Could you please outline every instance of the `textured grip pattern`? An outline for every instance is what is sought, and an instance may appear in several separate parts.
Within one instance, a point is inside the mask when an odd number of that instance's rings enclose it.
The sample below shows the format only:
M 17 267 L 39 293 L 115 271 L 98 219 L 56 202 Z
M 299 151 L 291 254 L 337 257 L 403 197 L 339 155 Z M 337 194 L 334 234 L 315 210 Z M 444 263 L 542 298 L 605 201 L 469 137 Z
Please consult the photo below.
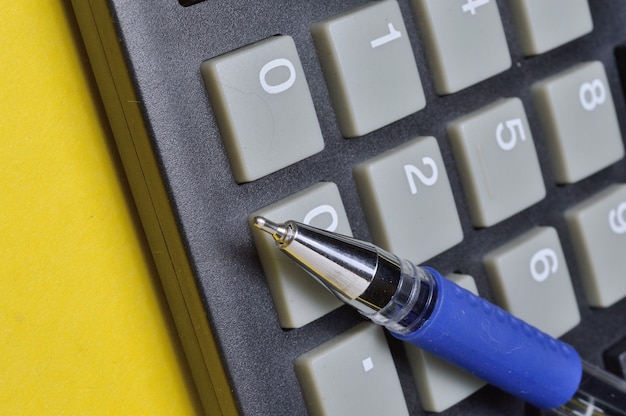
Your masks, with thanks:
M 425 268 L 432 274 L 438 285 L 437 303 L 431 317 L 422 327 L 413 333 L 404 335 L 394 334 L 397 338 L 411 343 L 456 365 L 494 385 L 540 408 L 552 408 L 560 406 L 571 398 L 578 388 L 582 373 L 582 363 L 577 353 L 571 346 L 553 338 L 496 306 L 449 281 L 430 268 Z

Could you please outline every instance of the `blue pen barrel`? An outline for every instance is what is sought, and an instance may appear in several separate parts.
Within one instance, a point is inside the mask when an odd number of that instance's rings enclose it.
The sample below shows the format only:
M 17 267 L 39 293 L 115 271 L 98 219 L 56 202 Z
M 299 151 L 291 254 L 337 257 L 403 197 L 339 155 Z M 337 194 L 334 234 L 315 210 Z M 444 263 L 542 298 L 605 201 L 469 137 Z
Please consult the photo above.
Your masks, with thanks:
M 546 334 L 448 280 L 432 269 L 425 268 L 433 277 L 438 285 L 436 304 L 431 315 L 422 327 L 409 334 L 401 335 L 392 332 L 395 337 L 415 345 L 456 365 L 494 385 L 540 408 L 555 408 L 568 401 L 578 389 L 582 373 L 582 365 L 580 357 L 572 347 Z

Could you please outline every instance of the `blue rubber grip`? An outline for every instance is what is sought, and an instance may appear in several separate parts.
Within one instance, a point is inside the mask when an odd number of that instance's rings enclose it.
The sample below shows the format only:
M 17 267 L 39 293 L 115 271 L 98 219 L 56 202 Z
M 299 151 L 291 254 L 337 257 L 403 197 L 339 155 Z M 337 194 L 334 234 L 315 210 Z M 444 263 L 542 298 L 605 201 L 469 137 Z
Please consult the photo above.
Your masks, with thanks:
M 582 363 L 577 353 L 571 346 L 553 338 L 479 297 L 444 278 L 433 269 L 426 268 L 434 277 L 438 285 L 438 294 L 434 311 L 426 323 L 414 332 L 406 335 L 392 334 L 397 338 L 415 345 L 456 365 L 509 393 L 543 409 L 558 407 L 568 401 L 578 388 L 582 374 Z

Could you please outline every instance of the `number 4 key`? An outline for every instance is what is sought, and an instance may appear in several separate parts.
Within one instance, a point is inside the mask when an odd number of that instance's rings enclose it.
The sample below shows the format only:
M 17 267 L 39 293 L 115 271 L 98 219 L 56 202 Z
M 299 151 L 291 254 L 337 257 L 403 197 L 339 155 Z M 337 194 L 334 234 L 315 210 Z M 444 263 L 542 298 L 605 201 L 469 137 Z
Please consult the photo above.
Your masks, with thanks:
M 476 15 L 477 11 L 478 8 L 486 5 L 491 1 L 489 0 L 467 0 L 467 2 L 462 5 L 462 9 L 464 13 L 469 12 L 473 15 Z

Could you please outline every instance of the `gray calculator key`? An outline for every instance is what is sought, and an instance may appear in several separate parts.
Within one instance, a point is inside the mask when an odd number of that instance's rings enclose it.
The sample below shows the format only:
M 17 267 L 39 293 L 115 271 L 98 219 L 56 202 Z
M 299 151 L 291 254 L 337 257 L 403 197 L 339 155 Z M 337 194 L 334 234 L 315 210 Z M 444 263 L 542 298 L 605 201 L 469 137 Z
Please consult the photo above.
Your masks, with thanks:
M 557 183 L 574 183 L 591 175 L 621 159 L 624 154 L 624 147 L 610 90 L 603 64 L 597 61 L 577 65 L 563 72 L 541 81 L 533 86 L 533 97 L 546 138 L 552 167 Z
M 567 43 L 592 31 L 593 23 L 587 0 L 509 0 L 509 4 L 512 10 L 513 19 L 524 55 L 531 56 L 543 53 Z
M 343 304 L 337 298 L 277 249 L 274 240 L 268 234 L 258 231 L 251 225 L 252 234 L 271 292 L 282 328 L 297 328 L 305 325 L 333 310 Z M 251 214 L 248 219 L 251 224 L 257 214 L 279 222 L 292 219 L 320 228 L 351 236 L 351 228 L 337 187 L 334 183 L 321 182 Z
M 508 69 L 512 64 L 496 0 L 412 0 L 415 17 L 420 26 L 437 93 L 441 95 L 453 93 L 475 84 Z
M 405 343 L 405 348 L 410 365 L 415 378 L 421 406 L 424 410 L 432 412 L 441 412 L 458 403 L 484 386 L 486 382 L 455 366 L 409 343 Z M 475 294 L 479 294 L 474 280 L 470 275 L 452 274 L 445 277 Z
M 462 183 L 467 196 L 474 225 L 480 227 L 490 226 L 512 216 L 544 198 L 546 193 L 533 139 L 521 100 L 514 98 L 502 100 L 451 123 L 448 127 L 448 131 L 455 158 L 461 172 Z
M 275 36 L 206 61 L 202 63 L 201 70 L 209 97 L 220 129 L 235 179 L 239 183 L 252 181 L 299 161 L 322 150 L 324 146 L 323 139 L 310 93 L 293 39 L 288 36 Z
M 382 327 L 369 323 L 363 323 L 297 358 L 295 364 L 296 373 L 310 414 L 314 416 L 336 416 L 355 415 L 364 416 L 395 415 L 400 416 L 409 414 L 392 357 L 385 338 Z
M 316 23 L 311 26 L 311 31 L 327 83 L 341 132 L 346 137 L 360 136 L 375 130 L 424 108 L 426 102 L 414 57 L 400 10 L 396 0 L 387 0 L 367 4 L 361 7 Z
M 624 275 L 626 268 L 626 184 L 616 184 L 565 212 L 565 216 L 581 273 L 584 290 L 588 304 L 595 307 L 608 307 L 626 296 L 626 279 Z
M 432 136 L 415 139 L 358 165 L 354 170 L 357 188 L 371 233 L 373 242 L 387 250 L 416 263 L 420 263 L 448 249 L 462 241 L 463 234 L 455 203 L 437 141 Z
M 537 227 L 488 254 L 484 260 L 487 275 L 497 302 L 500 306 L 525 321 L 554 337 L 559 337 L 580 323 L 580 316 L 567 265 L 556 230 L 550 227 Z

